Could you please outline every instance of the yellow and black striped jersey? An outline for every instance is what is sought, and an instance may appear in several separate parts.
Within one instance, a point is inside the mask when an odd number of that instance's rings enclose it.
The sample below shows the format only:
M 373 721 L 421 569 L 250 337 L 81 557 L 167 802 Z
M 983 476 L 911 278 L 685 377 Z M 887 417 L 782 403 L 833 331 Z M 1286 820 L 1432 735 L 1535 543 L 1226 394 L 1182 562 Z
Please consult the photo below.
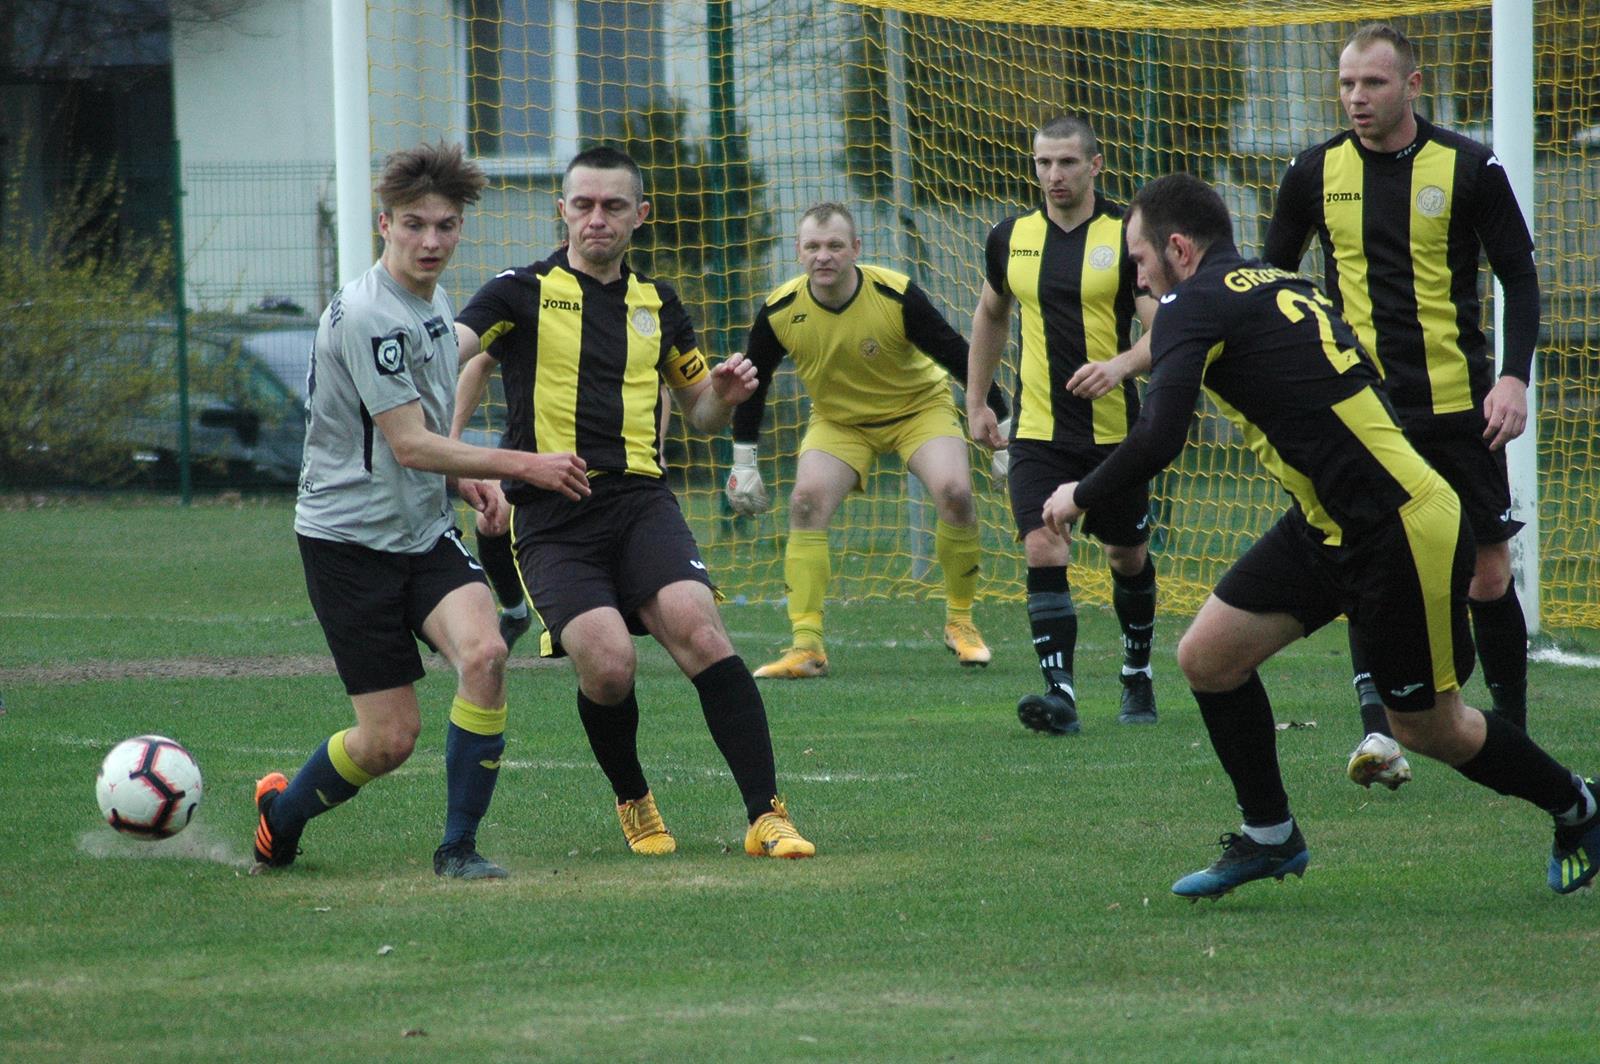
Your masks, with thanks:
M 1078 485 L 1074 499 L 1088 510 L 1128 485 L 1145 482 L 1181 452 L 1202 386 L 1240 431 L 1263 467 L 1285 487 L 1309 524 L 1330 545 L 1345 545 L 1416 498 L 1444 488 L 1444 483 L 1406 439 L 1374 365 L 1331 303 L 1308 278 L 1240 257 L 1231 245 L 1208 249 L 1196 273 L 1161 299 L 1152 328 L 1152 366 L 1143 413 L 1126 441 Z
M 1114 444 L 1124 438 L 1138 411 L 1138 392 L 1132 379 L 1094 401 L 1074 397 L 1064 385 L 1086 361 L 1106 361 L 1128 348 L 1137 292 L 1136 268 L 1125 252 L 1123 209 L 1097 195 L 1093 216 L 1069 232 L 1054 223 L 1042 207 L 999 223 L 989 234 L 986 244 L 986 279 L 994 292 L 1012 297 L 1021 305 L 1021 347 L 1015 438 L 1070 443 Z
M 1385 375 L 1390 398 L 1398 408 L 1440 415 L 1476 409 L 1493 383 L 1493 357 L 1482 330 L 1478 272 L 1481 247 L 1508 291 L 1504 372 L 1527 381 L 1538 328 L 1538 293 L 1532 241 L 1503 167 L 1487 147 L 1419 118 L 1417 139 L 1401 152 L 1371 152 L 1349 130 L 1297 156 L 1285 174 L 1265 240 L 1264 257 L 1279 268 L 1296 269 L 1314 232 L 1323 251 L 1326 291 Z
M 695 384 L 709 373 L 691 321 L 672 288 L 624 266 L 621 279 L 605 284 L 571 267 L 564 248 L 539 263 L 502 272 L 483 286 L 456 318 L 479 335 L 482 347 L 500 362 L 507 405 L 507 445 L 536 453 L 574 452 L 585 461 L 591 474 L 609 472 L 659 477 L 662 471 L 657 447 L 661 380 L 676 389 Z M 550 494 L 524 484 L 507 482 L 506 494 L 515 503 Z
M 760 308 L 747 338 L 746 354 L 758 370 L 758 391 L 735 410 L 733 425 L 734 440 L 753 443 L 758 437 L 767 389 L 778 364 L 788 354 L 810 398 L 815 416 L 846 425 L 875 425 L 909 416 L 950 399 L 947 371 L 965 382 L 967 343 L 908 276 L 876 265 L 856 265 L 858 285 L 848 303 L 836 308 L 817 302 L 803 273 L 773 290 Z

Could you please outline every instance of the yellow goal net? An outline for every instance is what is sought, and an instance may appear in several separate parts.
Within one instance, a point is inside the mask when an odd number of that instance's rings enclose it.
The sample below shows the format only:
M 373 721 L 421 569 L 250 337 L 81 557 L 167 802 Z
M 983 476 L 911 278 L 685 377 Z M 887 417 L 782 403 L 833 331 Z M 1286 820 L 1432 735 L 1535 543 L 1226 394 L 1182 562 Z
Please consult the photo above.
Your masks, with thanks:
M 863 259 L 909 273 L 964 335 L 983 280 L 983 241 L 992 224 L 1034 205 L 1030 131 L 1056 113 L 1079 113 L 1095 127 L 1107 161 L 1099 192 L 1122 203 L 1148 178 L 1187 169 L 1218 185 L 1236 215 L 1242 249 L 1258 251 L 1279 178 L 1292 155 L 1341 129 L 1335 78 L 1338 50 L 1360 20 L 1393 19 L 1419 43 L 1425 76 L 1421 112 L 1482 141 L 1491 140 L 1491 10 L 1488 4 L 1094 0 L 981 0 L 851 4 L 820 0 L 370 0 L 367 20 L 372 155 L 439 136 L 462 141 L 493 177 L 446 283 L 458 307 L 497 270 L 543 258 L 558 244 L 555 203 L 561 170 L 574 152 L 598 142 L 622 146 L 641 163 L 655 214 L 637 238 L 632 263 L 678 288 L 713 358 L 739 349 L 763 294 L 797 272 L 793 236 L 800 212 L 821 199 L 851 203 L 864 241 Z M 1535 229 L 1545 306 L 1538 389 L 1539 546 L 1544 624 L 1600 628 L 1600 472 L 1595 418 L 1600 411 L 1600 217 L 1600 3 L 1541 0 L 1534 4 Z M 1275 519 L 1285 502 L 1226 423 L 1208 409 L 1197 421 L 1186 454 L 1152 486 L 1156 555 L 1164 610 L 1194 610 L 1226 565 Z M 720 494 L 729 459 L 728 441 L 696 438 L 674 421 L 667 446 L 672 480 L 718 582 L 732 598 L 780 599 L 788 490 L 809 402 L 786 367 L 769 394 L 761 453 L 775 509 L 757 519 L 732 515 Z M 942 595 L 933 555 L 933 507 L 896 459 L 887 459 L 842 509 L 831 532 L 835 573 L 830 598 Z M 983 598 L 1021 598 L 1025 569 L 1004 493 L 989 483 L 987 455 L 972 450 L 984 545 Z M 1109 582 L 1096 544 L 1077 544 L 1072 579 L 1085 602 L 1109 601 Z M 505 409 L 492 398 L 480 412 L 479 431 L 497 433 Z M 1013 342 L 1000 379 L 1010 389 L 1016 354 Z

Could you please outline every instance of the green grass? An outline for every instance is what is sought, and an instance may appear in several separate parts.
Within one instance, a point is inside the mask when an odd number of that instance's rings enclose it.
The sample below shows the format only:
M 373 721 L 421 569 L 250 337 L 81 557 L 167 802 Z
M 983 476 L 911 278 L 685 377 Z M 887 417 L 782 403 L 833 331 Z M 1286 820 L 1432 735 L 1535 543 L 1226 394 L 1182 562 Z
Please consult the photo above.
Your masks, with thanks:
M 1171 880 L 1213 858 L 1217 833 L 1237 827 L 1233 799 L 1171 658 L 1184 619 L 1164 617 L 1158 631 L 1159 727 L 1115 726 L 1116 628 L 1107 612 L 1086 610 L 1078 656 L 1085 734 L 1052 741 L 1023 731 L 1011 707 L 1037 680 L 1020 605 L 980 606 L 978 617 L 997 653 L 991 669 L 961 673 L 938 643 L 938 604 L 832 605 L 832 679 L 764 687 L 784 792 L 819 858 L 781 864 L 744 858 L 737 794 L 704 729 L 690 686 L 653 645 L 641 644 L 642 752 L 680 853 L 658 861 L 628 855 L 577 721 L 567 668 L 517 667 L 511 674 L 512 720 L 501 786 L 480 843 L 515 875 L 501 884 L 442 883 L 429 870 L 443 807 L 442 718 L 453 684 L 444 670 L 423 681 L 424 739 L 406 767 L 307 830 L 301 862 L 285 875 L 246 876 L 251 781 L 270 766 L 293 770 L 317 741 L 349 721 L 348 701 L 325 664 L 304 675 L 78 679 L 70 667 L 114 658 L 142 676 L 148 659 L 190 658 L 220 673 L 291 655 L 325 654 L 304 597 L 285 501 L 177 509 L 115 503 L 0 511 L 0 538 L 31 547 L 0 584 L 0 943 L 0 1060 L 124 1060 L 137 1055 L 204 1060 L 1018 1060 L 1125 1061 L 1568 1060 L 1592 1057 L 1596 996 L 1582 961 L 1600 938 L 1592 892 L 1559 899 L 1543 885 L 1548 820 L 1428 762 L 1401 793 L 1360 791 L 1341 776 L 1355 734 L 1341 626 L 1292 648 L 1264 672 L 1280 720 L 1318 724 L 1279 733 L 1285 776 L 1313 852 L 1306 879 L 1252 885 L 1218 903 L 1192 906 L 1169 896 Z M 193 827 L 165 845 L 126 841 L 99 823 L 91 788 L 97 761 L 117 739 L 151 730 L 180 737 L 202 761 L 208 794 Z M 1533 730 L 1560 759 L 1595 768 L 1593 673 L 1535 663 Z M 748 605 L 724 611 L 737 646 L 753 662 L 784 642 L 782 609 Z

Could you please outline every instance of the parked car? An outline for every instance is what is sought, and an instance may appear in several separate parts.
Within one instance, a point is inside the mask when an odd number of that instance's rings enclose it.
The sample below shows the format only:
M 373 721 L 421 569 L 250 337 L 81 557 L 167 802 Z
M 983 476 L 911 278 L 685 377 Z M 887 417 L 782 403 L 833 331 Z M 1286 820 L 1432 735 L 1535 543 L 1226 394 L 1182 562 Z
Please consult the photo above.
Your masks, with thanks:
M 250 353 L 247 337 L 220 338 L 214 333 L 191 332 L 187 345 L 189 369 L 189 445 L 193 477 L 201 483 L 225 483 L 232 486 L 287 486 L 297 484 L 303 451 L 305 417 L 303 401 L 260 356 Z M 175 483 L 179 475 L 179 400 L 176 371 L 177 339 L 173 325 L 156 324 L 120 335 L 116 343 L 129 353 L 146 360 L 172 383 L 128 418 L 127 438 L 131 463 L 141 476 L 163 484 Z

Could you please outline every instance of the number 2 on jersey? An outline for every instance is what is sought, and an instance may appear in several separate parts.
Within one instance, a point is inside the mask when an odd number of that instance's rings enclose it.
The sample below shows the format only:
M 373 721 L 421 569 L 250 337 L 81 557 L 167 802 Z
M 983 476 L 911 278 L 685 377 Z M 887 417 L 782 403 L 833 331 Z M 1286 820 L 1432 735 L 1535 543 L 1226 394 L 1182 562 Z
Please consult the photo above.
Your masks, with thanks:
M 1358 348 L 1340 346 L 1335 338 L 1331 319 L 1323 305 L 1318 301 L 1287 288 L 1280 288 L 1276 297 L 1277 306 L 1291 323 L 1302 322 L 1308 314 L 1315 319 L 1326 357 L 1341 375 L 1362 361 Z

